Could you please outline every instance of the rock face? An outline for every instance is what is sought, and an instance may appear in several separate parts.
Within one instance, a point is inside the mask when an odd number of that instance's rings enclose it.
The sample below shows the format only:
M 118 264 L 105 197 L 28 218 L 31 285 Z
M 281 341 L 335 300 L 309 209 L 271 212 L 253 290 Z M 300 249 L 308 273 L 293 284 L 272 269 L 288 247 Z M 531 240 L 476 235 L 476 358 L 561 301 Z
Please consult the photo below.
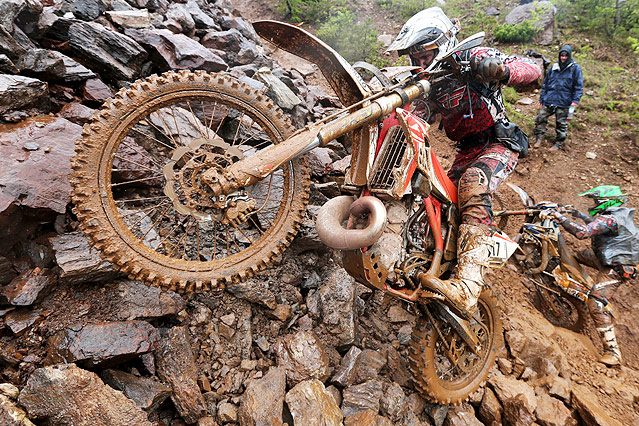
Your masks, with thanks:
M 250 426 L 266 425 L 279 426 L 283 426 L 282 418 L 283 404 L 286 386 L 286 373 L 285 369 L 279 367 L 277 368 L 271 368 L 264 377 L 250 381 L 242 397 L 238 413 L 238 417 L 240 424 Z
M 95 323 L 81 324 L 62 331 L 53 336 L 49 342 L 49 349 L 47 358 L 49 363 L 66 362 L 81 362 L 89 366 L 95 366 L 108 364 L 113 365 L 132 358 L 138 355 L 149 352 L 156 347 L 158 340 L 158 332 L 152 325 L 143 321 L 129 321 L 125 322 Z
M 70 162 L 75 141 L 80 137 L 81 127 L 62 118 L 43 116 L 28 119 L 18 125 L 0 125 L 0 144 L 3 154 L 0 158 L 0 186 L 4 189 L 0 193 L 0 213 L 7 209 L 12 203 L 32 208 L 44 208 L 63 214 L 70 199 L 69 194 L 71 187 L 67 177 L 71 173 Z M 36 149 L 27 151 L 24 148 L 27 141 Z M 2 79 L 0 75 L 0 93 L 2 90 Z
M 548 1 L 540 1 L 530 3 L 522 4 L 516 7 L 505 17 L 505 24 L 516 24 L 532 19 L 533 13 L 536 17 L 533 26 L 538 32 L 535 39 L 539 44 L 548 45 L 552 43 L 554 36 L 554 17 L 557 11 L 554 5 Z
M 323 345 L 316 335 L 311 332 L 301 331 L 293 335 L 288 335 L 279 340 L 275 348 L 277 356 L 278 366 L 286 368 L 287 381 L 290 386 L 294 386 L 302 381 L 313 378 L 324 382 L 329 376 L 329 360 Z
M 26 409 L 31 418 L 41 420 L 58 426 L 129 426 L 133 424 L 143 426 L 152 426 L 143 411 L 121 393 L 104 384 L 96 374 L 79 368 L 73 364 L 61 365 L 39 368 L 32 374 L 20 394 L 19 401 Z

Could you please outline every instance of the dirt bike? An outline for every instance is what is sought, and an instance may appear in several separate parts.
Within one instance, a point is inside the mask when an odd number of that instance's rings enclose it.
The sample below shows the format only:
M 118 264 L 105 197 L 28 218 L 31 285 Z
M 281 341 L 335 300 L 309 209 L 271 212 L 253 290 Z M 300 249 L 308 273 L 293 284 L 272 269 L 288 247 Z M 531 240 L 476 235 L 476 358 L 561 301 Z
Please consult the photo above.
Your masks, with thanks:
M 585 321 L 590 317 L 586 304 L 594 281 L 568 248 L 559 225 L 553 218 L 544 215 L 545 210 L 561 208 L 560 204 L 546 201 L 537 203 L 522 189 L 507 182 L 507 185 L 518 193 L 526 209 L 495 212 L 496 217 L 506 217 L 516 215 L 525 215 L 525 220 L 514 240 L 519 244 L 521 251 L 514 253 L 514 258 L 535 288 L 535 305 L 548 321 L 555 325 L 575 331 L 582 331 Z M 606 309 L 612 310 L 612 305 L 608 304 Z
M 447 277 L 455 264 L 459 217 L 456 186 L 446 176 L 428 142 L 429 125 L 410 112 L 409 103 L 428 92 L 431 83 L 452 73 L 470 73 L 469 64 L 456 61 L 454 53 L 475 47 L 483 40 L 483 33 L 470 37 L 445 56 L 439 69 L 426 75 L 417 67 L 404 67 L 385 74 L 362 64 L 376 76 L 369 85 L 337 52 L 315 37 L 297 27 L 273 21 L 254 22 L 255 31 L 279 47 L 316 64 L 347 108 L 295 132 L 281 111 L 265 95 L 227 74 L 181 71 L 152 76 L 116 93 L 85 128 L 73 162 L 73 197 L 80 226 L 106 258 L 131 277 L 180 292 L 203 291 L 244 280 L 269 266 L 293 239 L 307 207 L 310 180 L 303 154 L 342 136 L 352 145 L 352 157 L 342 190 L 346 194 L 329 200 L 318 213 L 316 224 L 319 237 L 331 248 L 342 250 L 344 267 L 358 282 L 409 302 L 420 315 L 410 343 L 409 365 L 417 386 L 428 399 L 440 403 L 457 403 L 476 390 L 485 379 L 504 341 L 496 299 L 488 287 L 482 292 L 475 315 L 466 319 L 443 303 L 444 296 L 425 290 L 420 283 L 427 276 Z M 512 241 L 496 232 L 491 262 L 501 266 L 515 249 Z

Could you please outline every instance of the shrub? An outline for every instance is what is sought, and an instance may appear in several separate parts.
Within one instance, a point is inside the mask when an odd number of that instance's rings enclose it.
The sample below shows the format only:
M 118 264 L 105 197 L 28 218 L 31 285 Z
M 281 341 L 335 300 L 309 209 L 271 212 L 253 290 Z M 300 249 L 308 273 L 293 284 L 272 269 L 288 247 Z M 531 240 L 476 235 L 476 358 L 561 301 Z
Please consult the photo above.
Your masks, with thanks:
M 332 8 L 342 8 L 346 6 L 348 0 L 279 0 L 277 11 L 287 17 L 293 22 L 303 22 L 316 23 L 322 21 L 327 18 Z
M 418 0 L 376 0 L 376 2 L 381 8 L 405 19 L 409 18 L 418 12 L 429 7 L 433 6 L 434 1 Z
M 534 38 L 536 31 L 529 21 L 524 21 L 518 24 L 509 24 L 499 25 L 495 28 L 494 33 L 495 40 L 502 42 L 529 42 Z

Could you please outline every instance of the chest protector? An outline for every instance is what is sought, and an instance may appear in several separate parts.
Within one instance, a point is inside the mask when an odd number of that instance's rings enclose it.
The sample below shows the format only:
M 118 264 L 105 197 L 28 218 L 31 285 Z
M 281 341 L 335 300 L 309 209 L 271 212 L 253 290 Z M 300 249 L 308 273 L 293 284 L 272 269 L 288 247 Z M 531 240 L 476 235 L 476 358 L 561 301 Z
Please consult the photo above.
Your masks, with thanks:
M 636 265 L 639 261 L 639 231 L 633 219 L 635 211 L 635 208 L 616 207 L 612 207 L 605 210 L 605 215 L 613 216 L 617 222 L 618 227 L 618 231 L 616 235 L 609 234 L 603 235 L 598 235 L 593 238 L 593 249 L 597 255 L 602 264 L 610 266 L 615 264 L 626 265 Z

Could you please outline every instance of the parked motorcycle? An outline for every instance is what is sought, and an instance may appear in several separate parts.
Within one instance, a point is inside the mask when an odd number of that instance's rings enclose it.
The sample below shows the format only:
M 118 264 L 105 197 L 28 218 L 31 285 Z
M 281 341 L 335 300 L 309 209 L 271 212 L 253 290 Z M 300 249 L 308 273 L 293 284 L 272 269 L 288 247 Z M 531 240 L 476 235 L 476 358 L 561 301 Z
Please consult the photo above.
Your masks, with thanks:
M 470 75 L 470 64 L 458 62 L 454 53 L 479 45 L 484 33 L 468 38 L 442 59 L 440 68 L 427 75 L 414 66 L 383 73 L 367 65 L 358 65 L 373 71 L 375 83 L 368 84 L 338 53 L 310 34 L 294 26 L 273 21 L 255 22 L 256 31 L 276 45 L 316 64 L 347 108 L 295 132 L 281 111 L 266 96 L 229 74 L 180 71 L 146 78 L 117 93 L 85 127 L 73 161 L 73 197 L 80 226 L 106 258 L 131 277 L 180 292 L 203 291 L 245 279 L 268 267 L 293 239 L 307 207 L 310 180 L 303 154 L 342 136 L 351 140 L 352 157 L 342 190 L 345 195 L 330 200 L 320 210 L 316 223 L 319 236 L 330 247 L 342 250 L 344 267 L 358 282 L 411 303 L 419 316 L 410 344 L 409 364 L 418 388 L 428 399 L 440 403 L 458 403 L 476 390 L 485 379 L 503 342 L 500 316 L 492 290 L 485 287 L 473 318 L 466 318 L 443 303 L 443 296 L 424 289 L 421 283 L 431 275 L 446 278 L 455 266 L 459 217 L 456 186 L 446 176 L 428 142 L 428 124 L 410 112 L 411 102 L 429 91 L 430 83 L 454 73 L 461 77 Z M 517 245 L 503 234 L 495 233 L 491 264 L 502 266 Z
M 514 185 L 507 183 L 522 199 L 525 209 L 521 210 L 508 210 L 495 213 L 499 217 L 506 217 L 516 215 L 525 215 L 525 220 L 519 232 L 514 239 L 522 249 L 513 256 L 530 282 L 534 284 L 535 292 L 535 305 L 549 322 L 555 325 L 575 331 L 582 331 L 585 321 L 590 317 L 586 304 L 594 281 L 568 248 L 558 223 L 551 217 L 544 216 L 543 212 L 561 207 L 558 203 L 544 201 L 537 203 L 522 189 Z M 606 308 L 612 311 L 612 307 L 609 303 Z

